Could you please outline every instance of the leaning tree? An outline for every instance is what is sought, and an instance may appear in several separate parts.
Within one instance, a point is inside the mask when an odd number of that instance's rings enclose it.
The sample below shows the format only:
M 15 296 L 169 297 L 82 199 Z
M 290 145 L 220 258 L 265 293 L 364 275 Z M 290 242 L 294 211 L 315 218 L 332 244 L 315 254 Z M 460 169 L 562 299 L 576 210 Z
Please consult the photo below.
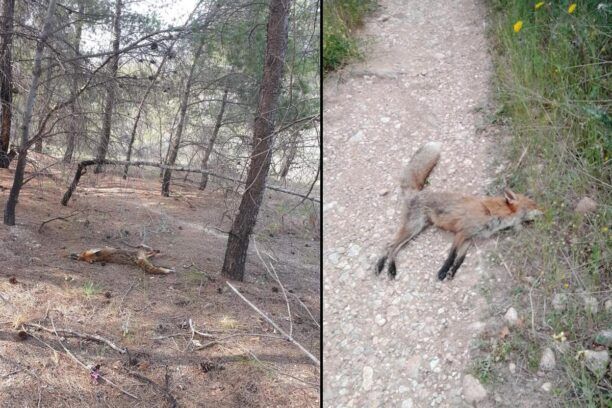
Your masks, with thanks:
M 240 204 L 238 213 L 234 221 L 229 235 L 222 272 L 225 276 L 238 280 L 243 280 L 244 270 L 250 235 L 256 223 L 257 217 L 263 196 L 271 161 L 274 136 L 274 127 L 277 111 L 287 47 L 288 29 L 288 19 L 291 0 L 271 0 L 267 28 L 267 41 L 262 78 L 259 93 L 259 100 L 253 128 L 254 130 L 251 155 L 245 190 Z

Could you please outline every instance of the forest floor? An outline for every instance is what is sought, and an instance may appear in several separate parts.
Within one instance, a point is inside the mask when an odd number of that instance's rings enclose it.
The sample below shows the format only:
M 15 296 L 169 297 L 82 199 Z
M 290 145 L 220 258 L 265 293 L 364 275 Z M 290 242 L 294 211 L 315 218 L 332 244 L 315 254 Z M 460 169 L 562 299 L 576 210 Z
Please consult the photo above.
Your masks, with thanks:
M 174 400 L 183 407 L 221 406 L 234 407 L 313 407 L 319 405 L 319 370 L 299 349 L 286 340 L 271 338 L 280 334 L 231 291 L 220 274 L 230 223 L 224 212 L 240 203 L 238 194 L 226 194 L 212 182 L 204 193 L 194 184 L 181 182 L 173 184 L 171 197 L 162 199 L 155 171 L 145 178 L 131 177 L 126 181 L 109 169 L 102 175 L 85 174 L 67 208 L 58 203 L 74 171 L 62 169 L 51 172 L 52 178 L 36 178 L 22 190 L 17 211 L 17 226 L 0 228 L 0 407 L 30 406 L 77 407 L 89 406 L 128 407 L 172 406 Z M 296 340 L 317 357 L 320 352 L 320 240 L 317 225 L 307 222 L 319 211 L 307 202 L 288 214 L 299 199 L 267 191 L 254 236 L 261 259 L 252 240 L 247 260 L 245 281 L 232 284 L 287 332 L 291 329 Z M 176 268 L 176 273 L 163 276 L 146 275 L 134 265 L 91 264 L 70 260 L 70 253 L 106 246 L 125 248 L 143 243 L 161 251 L 161 256 L 153 259 L 154 264 Z M 125 355 L 99 342 L 33 329 L 28 323 L 102 337 L 129 351 Z M 5 203 L 12 180 L 13 170 L 0 170 L 0 202 Z M 89 370 L 76 362 L 64 348 L 87 366 L 101 365 L 100 373 L 118 387 L 91 378 Z M 287 292 L 288 303 L 276 281 L 260 260 L 271 262 Z M 34 154 L 29 155 L 44 168 L 45 157 Z M 60 216 L 70 218 L 52 221 L 40 228 L 43 221 Z M 190 319 L 196 331 L 214 335 L 206 338 L 191 330 Z M 31 335 L 19 335 L 18 329 L 25 327 Z M 291 321 L 287 314 L 287 302 L 291 307 Z
M 492 98 L 491 81 L 493 68 L 485 34 L 485 12 L 481 1 L 469 0 L 435 4 L 417 1 L 381 0 L 377 11 L 367 21 L 361 33 L 364 59 L 328 76 L 324 85 L 324 251 L 323 255 L 324 375 L 324 405 L 330 407 L 393 406 L 397 407 L 522 406 L 546 406 L 549 395 L 541 388 L 551 374 L 523 375 L 524 367 L 509 364 L 493 386 L 482 381 L 487 373 L 475 365 L 480 341 L 504 337 L 509 329 L 503 317 L 512 302 L 508 283 L 511 272 L 491 262 L 489 254 L 508 240 L 521 238 L 514 232 L 475 244 L 454 280 L 439 282 L 435 274 L 446 258 L 452 241 L 451 235 L 430 228 L 407 245 L 398 258 L 396 280 L 374 275 L 374 264 L 398 228 L 401 205 L 399 201 L 399 179 L 404 166 L 419 147 L 430 141 L 442 142 L 442 157 L 425 188 L 481 195 L 501 192 L 493 186 L 498 175 L 510 167 L 502 161 L 499 149 L 507 135 L 491 123 Z

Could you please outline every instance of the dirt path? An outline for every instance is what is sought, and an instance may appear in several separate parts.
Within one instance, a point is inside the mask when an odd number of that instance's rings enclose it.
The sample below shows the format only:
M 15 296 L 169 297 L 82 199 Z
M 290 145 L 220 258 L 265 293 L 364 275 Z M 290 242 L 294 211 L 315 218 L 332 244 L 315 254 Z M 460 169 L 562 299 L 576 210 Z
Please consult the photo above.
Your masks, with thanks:
M 447 254 L 452 237 L 438 231 L 428 230 L 407 246 L 398 259 L 398 276 L 395 281 L 373 276 L 372 267 L 375 259 L 395 229 L 399 214 L 398 183 L 403 166 L 418 147 L 429 141 L 441 141 L 443 146 L 442 160 L 430 178 L 430 188 L 482 195 L 493 176 L 490 136 L 480 128 L 488 98 L 492 65 L 487 51 L 483 6 L 476 0 L 431 3 L 415 1 L 380 0 L 381 8 L 367 23 L 364 32 L 367 61 L 347 67 L 343 72 L 328 79 L 325 85 L 324 204 L 324 403 L 329 407 L 386 406 L 416 407 L 427 406 L 467 406 L 464 383 L 469 363 L 470 341 L 484 325 L 480 320 L 485 312 L 486 302 L 478 288 L 479 281 L 490 274 L 480 249 L 472 249 L 454 281 L 439 283 L 434 276 Z

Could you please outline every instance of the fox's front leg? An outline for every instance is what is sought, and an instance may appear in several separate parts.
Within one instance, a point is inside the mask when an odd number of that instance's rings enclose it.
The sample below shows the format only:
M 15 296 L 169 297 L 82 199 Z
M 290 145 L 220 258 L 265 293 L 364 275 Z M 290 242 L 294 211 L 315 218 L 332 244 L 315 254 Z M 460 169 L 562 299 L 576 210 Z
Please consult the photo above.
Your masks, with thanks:
M 471 240 L 466 239 L 463 234 L 460 233 L 456 235 L 448 257 L 442 267 L 438 272 L 438 280 L 444 280 L 450 270 L 449 279 L 453 279 L 457 271 L 464 261 L 467 251 L 471 244 Z

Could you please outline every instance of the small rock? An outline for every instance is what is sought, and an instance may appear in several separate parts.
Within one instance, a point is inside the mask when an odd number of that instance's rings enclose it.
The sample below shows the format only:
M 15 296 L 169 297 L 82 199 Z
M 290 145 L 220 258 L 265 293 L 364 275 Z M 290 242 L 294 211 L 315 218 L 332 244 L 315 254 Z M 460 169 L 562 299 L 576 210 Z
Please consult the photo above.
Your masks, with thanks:
M 464 375 L 463 382 L 463 394 L 464 398 L 468 403 L 472 403 L 481 401 L 485 399 L 487 395 L 486 389 L 482 386 L 478 380 L 471 375 Z
M 612 310 L 612 299 L 609 299 L 605 301 L 604 305 L 604 309 L 607 313 L 608 312 Z
M 476 321 L 476 322 L 471 323 L 468 327 L 470 333 L 472 333 L 472 336 L 479 336 L 484 330 L 486 326 L 486 323 L 480 321 Z
M 328 255 L 328 259 L 333 265 L 337 265 L 338 264 L 340 255 L 336 252 L 332 252 L 332 253 Z
M 399 316 L 401 313 L 400 308 L 396 306 L 392 305 L 387 308 L 387 315 L 389 318 Z
M 375 322 L 380 326 L 382 326 L 386 324 L 386 319 L 381 315 L 376 315 L 375 318 Z
M 597 207 L 597 203 L 595 201 L 588 197 L 583 197 L 578 203 L 575 208 L 575 211 L 579 213 L 584 214 L 589 213 L 595 211 Z
M 421 356 L 417 355 L 414 356 L 407 360 L 406 365 L 406 372 L 409 378 L 413 379 L 414 380 L 418 380 L 419 376 L 419 372 L 421 363 Z
M 402 402 L 401 408 L 411 408 L 413 407 L 413 403 L 412 399 L 408 398 Z
M 546 392 L 550 392 L 552 388 L 552 384 L 550 382 L 546 382 L 542 384 L 541 388 Z
M 595 343 L 609 347 L 611 347 L 612 345 L 612 329 L 606 329 L 608 330 L 603 330 L 597 333 L 595 337 Z
M 562 311 L 566 309 L 567 308 L 568 298 L 566 294 L 564 293 L 558 293 L 553 296 L 552 302 L 552 306 L 554 310 L 558 311 Z
M 516 365 L 513 363 L 509 363 L 509 367 L 508 365 L 509 371 L 513 374 L 515 374 L 516 370 Z
M 608 364 L 609 360 L 609 355 L 608 350 L 596 351 L 591 350 L 587 350 L 583 352 L 586 366 L 590 371 L 599 376 L 604 374 Z
M 515 326 L 517 324 L 518 320 L 518 314 L 516 310 L 512 307 L 510 307 L 504 316 L 505 321 L 511 326 Z
M 583 298 L 585 309 L 588 313 L 595 314 L 597 314 L 598 310 L 598 302 L 596 298 L 592 296 L 586 296 L 586 294 Z
M 386 123 L 390 122 L 391 119 L 388 117 L 381 117 L 380 120 L 382 123 Z
M 430 369 L 433 370 L 437 367 L 439 363 L 439 359 L 436 357 L 431 360 L 429 366 L 430 364 Z
M 334 208 L 337 204 L 336 200 L 331 202 L 325 203 L 323 206 L 323 212 L 326 212 Z
M 364 138 L 364 134 L 361 130 L 359 131 L 349 138 L 349 142 L 352 143 L 357 143 L 363 140 Z
M 365 391 L 369 391 L 371 389 L 373 382 L 373 371 L 372 367 L 366 366 L 364 366 L 363 370 L 362 383 L 362 387 Z
M 380 190 L 378 194 L 381 196 L 386 196 L 389 192 L 389 190 L 387 189 L 384 189 Z
M 546 348 L 543 353 L 542 356 L 539 366 L 540 370 L 545 371 L 550 371 L 554 369 L 556 365 L 556 363 L 554 353 L 551 348 Z
M 350 244 L 349 247 L 348 252 L 348 256 L 350 257 L 354 257 L 360 254 L 361 248 L 359 245 L 354 244 Z

